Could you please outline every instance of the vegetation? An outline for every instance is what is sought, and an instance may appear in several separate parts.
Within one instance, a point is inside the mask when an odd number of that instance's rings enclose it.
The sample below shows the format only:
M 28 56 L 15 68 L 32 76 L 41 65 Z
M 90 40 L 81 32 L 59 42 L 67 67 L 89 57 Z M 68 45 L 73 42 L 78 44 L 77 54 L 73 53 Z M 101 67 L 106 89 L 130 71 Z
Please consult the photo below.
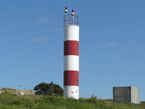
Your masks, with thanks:
M 33 90 L 35 90 L 37 95 L 39 94 L 40 95 L 56 95 L 63 96 L 63 88 L 62 88 L 58 85 L 53 83 L 52 81 L 50 84 L 46 83 L 41 83 L 36 86 L 35 86 Z
M 22 95 L 24 96 L 8 93 L 9 92 L 5 92 L 1 94 L 0 95 L 0 109 L 145 109 L 145 104 L 143 101 L 142 103 L 137 105 L 133 104 L 123 103 L 118 103 L 114 102 L 111 100 L 104 100 L 96 99 L 96 97 L 92 96 L 89 99 L 81 98 L 78 100 L 73 99 L 69 98 L 65 98 L 60 96 L 56 96 L 40 95 Z
M 37 85 L 34 89 L 37 92 L 33 94 L 19 95 L 17 94 L 13 91 L 17 91 L 15 89 L 1 88 L 2 92 L 0 95 L 0 109 L 145 109 L 145 102 L 141 102 L 141 104 L 136 104 L 122 103 L 114 102 L 111 100 L 105 100 L 97 99 L 97 97 L 93 95 L 91 95 L 91 97 L 87 99 L 88 98 L 81 98 L 78 100 L 77 100 L 70 98 L 65 98 L 61 95 L 63 95 L 63 89 L 58 85 L 51 82 L 50 84 L 46 83 L 41 83 Z M 31 91 L 32 93 L 32 90 Z

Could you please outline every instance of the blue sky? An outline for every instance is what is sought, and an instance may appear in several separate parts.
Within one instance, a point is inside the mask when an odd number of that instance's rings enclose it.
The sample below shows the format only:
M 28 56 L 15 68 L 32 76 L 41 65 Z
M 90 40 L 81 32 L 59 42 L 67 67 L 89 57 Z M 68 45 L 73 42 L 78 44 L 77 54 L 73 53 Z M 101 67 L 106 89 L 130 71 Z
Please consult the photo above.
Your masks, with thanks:
M 112 86 L 135 86 L 140 87 L 140 100 L 145 101 L 145 37 L 145 0 L 86 0 L 82 1 L 74 0 L 27 0 L 23 1 L 17 0 L 1 0 L 0 3 L 0 75 L 0 88 L 6 87 L 20 89 L 32 89 L 41 82 L 45 82 L 50 83 L 51 81 L 63 87 L 63 45 L 64 41 L 63 26 L 64 6 L 68 6 L 69 12 L 74 8 L 75 13 L 79 15 L 80 27 L 80 48 L 79 46 L 80 64 L 79 82 L 80 84 L 80 97 L 90 97 L 92 93 L 99 98 L 106 99 L 112 99 Z

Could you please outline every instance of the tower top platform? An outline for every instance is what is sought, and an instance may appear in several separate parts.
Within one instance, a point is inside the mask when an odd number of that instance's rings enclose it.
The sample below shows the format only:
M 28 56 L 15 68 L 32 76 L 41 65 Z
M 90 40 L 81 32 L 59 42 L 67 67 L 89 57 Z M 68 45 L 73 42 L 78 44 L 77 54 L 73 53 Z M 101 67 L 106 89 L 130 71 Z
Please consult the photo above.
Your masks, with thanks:
M 64 26 L 71 25 L 79 25 L 79 18 L 77 14 L 76 16 L 74 10 L 73 9 L 71 14 L 66 14 L 68 13 L 68 9 L 69 8 L 65 7 L 65 11 L 64 14 L 65 12 L 64 19 Z
M 68 15 L 64 15 L 64 26 L 71 25 L 79 25 L 79 19 L 78 15 L 71 16 L 73 15 L 70 14 L 66 14 Z

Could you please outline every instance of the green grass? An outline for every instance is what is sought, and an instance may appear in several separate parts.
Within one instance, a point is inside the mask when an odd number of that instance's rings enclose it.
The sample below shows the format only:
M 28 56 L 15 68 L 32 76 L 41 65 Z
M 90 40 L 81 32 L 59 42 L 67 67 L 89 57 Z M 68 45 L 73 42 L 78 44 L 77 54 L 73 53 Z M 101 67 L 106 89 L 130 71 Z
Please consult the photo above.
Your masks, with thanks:
M 145 109 L 145 103 L 143 102 L 140 104 L 136 104 L 120 103 L 114 102 L 111 100 L 101 100 L 94 98 L 87 99 L 81 98 L 78 100 L 56 96 L 49 96 L 31 95 L 23 95 L 25 96 L 16 95 L 8 93 L 3 93 L 1 94 L 0 95 L 0 109 Z

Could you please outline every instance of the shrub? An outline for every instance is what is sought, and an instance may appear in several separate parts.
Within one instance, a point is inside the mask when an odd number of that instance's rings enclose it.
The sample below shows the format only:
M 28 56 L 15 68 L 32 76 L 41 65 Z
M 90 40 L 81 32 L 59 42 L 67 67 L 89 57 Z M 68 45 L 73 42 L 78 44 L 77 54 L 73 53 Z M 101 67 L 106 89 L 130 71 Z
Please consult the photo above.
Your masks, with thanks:
M 33 90 L 37 91 L 35 93 L 35 94 L 48 95 L 53 95 L 57 94 L 61 96 L 63 96 L 63 87 L 62 89 L 59 85 L 55 84 L 52 82 L 50 84 L 43 82 L 45 83 L 41 83 L 36 86 L 35 86 Z
M 95 97 L 92 93 L 90 100 L 89 101 L 94 104 L 96 104 L 96 95 Z

